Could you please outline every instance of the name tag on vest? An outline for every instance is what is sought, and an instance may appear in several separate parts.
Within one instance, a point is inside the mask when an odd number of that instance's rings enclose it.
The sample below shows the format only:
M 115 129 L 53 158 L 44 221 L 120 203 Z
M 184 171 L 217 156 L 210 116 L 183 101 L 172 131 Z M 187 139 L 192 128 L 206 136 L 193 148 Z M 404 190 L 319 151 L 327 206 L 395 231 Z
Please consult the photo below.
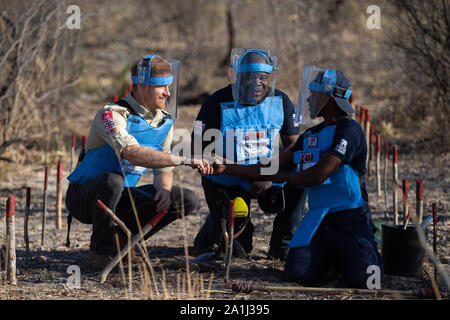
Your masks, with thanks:
M 243 134 L 242 140 L 238 142 L 238 151 L 244 158 L 248 157 L 267 156 L 270 152 L 269 145 L 270 147 L 270 140 L 267 136 L 266 131 L 250 131 Z

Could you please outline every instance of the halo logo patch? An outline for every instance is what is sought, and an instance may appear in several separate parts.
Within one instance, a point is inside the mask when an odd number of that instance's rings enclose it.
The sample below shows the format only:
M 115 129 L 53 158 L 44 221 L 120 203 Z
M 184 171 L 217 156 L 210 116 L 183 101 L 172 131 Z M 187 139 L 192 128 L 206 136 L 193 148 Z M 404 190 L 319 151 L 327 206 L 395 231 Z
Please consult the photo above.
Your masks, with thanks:
M 335 147 L 335 151 L 336 151 L 341 154 L 344 155 L 345 155 L 346 151 L 346 148 L 348 143 L 345 139 L 341 139 L 340 143 Z

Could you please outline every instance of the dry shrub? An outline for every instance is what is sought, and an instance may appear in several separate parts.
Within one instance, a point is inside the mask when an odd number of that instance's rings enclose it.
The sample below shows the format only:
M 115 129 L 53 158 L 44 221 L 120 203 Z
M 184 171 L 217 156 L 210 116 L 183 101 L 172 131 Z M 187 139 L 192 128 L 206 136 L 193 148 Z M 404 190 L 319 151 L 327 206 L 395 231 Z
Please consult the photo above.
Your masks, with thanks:
M 78 72 L 76 65 L 76 51 L 78 40 L 78 35 L 76 31 L 67 29 L 65 24 L 67 16 L 66 11 L 68 4 L 64 1 L 35 1 L 31 2 L 17 1 L 2 1 L 0 5 L 0 27 L 2 35 L 0 39 L 0 67 L 3 71 L 0 75 L 0 102 L 2 109 L 0 120 L 0 156 L 17 144 L 54 134 L 58 131 L 60 119 L 63 115 L 64 105 L 63 93 L 75 86 Z
M 387 45 L 390 50 L 392 62 L 392 71 L 385 84 L 395 90 L 389 96 L 390 109 L 386 110 L 383 116 L 405 132 L 415 141 L 423 143 L 423 147 L 429 151 L 444 153 L 450 151 L 450 140 L 447 133 L 447 129 L 450 123 L 448 115 L 450 111 L 449 98 L 450 57 L 449 53 L 450 25 L 449 21 L 450 15 L 448 5 L 445 0 L 435 1 L 425 1 L 413 0 L 409 1 L 399 0 L 391 4 L 391 19 L 395 19 L 395 28 L 387 39 Z

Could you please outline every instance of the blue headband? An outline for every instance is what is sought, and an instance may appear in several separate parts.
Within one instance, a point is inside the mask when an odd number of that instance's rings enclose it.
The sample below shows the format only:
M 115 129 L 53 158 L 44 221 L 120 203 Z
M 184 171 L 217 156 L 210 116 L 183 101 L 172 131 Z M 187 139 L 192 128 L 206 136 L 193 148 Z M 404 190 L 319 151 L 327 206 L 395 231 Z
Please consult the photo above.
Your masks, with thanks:
M 137 76 L 132 75 L 131 79 L 133 84 L 144 85 L 169 85 L 173 83 L 173 76 L 155 77 L 151 77 L 151 60 L 159 56 L 153 55 L 147 55 L 142 61 L 138 68 Z
M 325 72 L 321 83 L 315 82 L 309 82 L 308 89 L 312 91 L 322 92 L 327 93 L 331 93 L 331 94 L 341 98 L 348 99 L 351 94 L 351 90 L 343 88 L 336 86 L 337 78 L 335 70 L 327 69 Z
M 263 63 L 259 63 L 241 64 L 242 59 L 249 53 L 255 53 L 259 54 L 264 57 L 267 57 L 272 63 L 272 59 L 268 53 L 262 50 L 250 49 L 249 49 L 242 55 L 236 67 L 236 72 L 263 72 L 272 73 L 273 71 L 273 66 L 268 64 Z

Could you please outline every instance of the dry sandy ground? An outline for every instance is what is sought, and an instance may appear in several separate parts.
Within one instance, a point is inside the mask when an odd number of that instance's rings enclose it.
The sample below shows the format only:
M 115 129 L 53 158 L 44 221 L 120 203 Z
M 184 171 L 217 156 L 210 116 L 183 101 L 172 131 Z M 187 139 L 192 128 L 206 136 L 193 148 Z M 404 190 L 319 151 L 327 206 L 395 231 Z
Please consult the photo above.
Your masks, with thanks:
M 17 173 L 13 182 L 0 182 L 1 217 L 4 218 L 6 198 L 10 195 L 16 195 L 17 285 L 0 284 L 0 299 L 215 299 L 279 299 L 283 300 L 310 299 L 406 299 L 401 295 L 364 294 L 335 292 L 327 293 L 308 293 L 290 290 L 254 291 L 249 294 L 232 292 L 224 283 L 225 271 L 221 260 L 217 263 L 215 272 L 193 265 L 187 274 L 183 264 L 187 251 L 192 253 L 193 240 L 207 213 L 207 208 L 200 182 L 200 174 L 189 168 L 175 168 L 175 184 L 193 189 L 199 197 L 199 205 L 194 212 L 183 220 L 177 220 L 150 239 L 146 243 L 154 269 L 154 277 L 143 270 L 142 264 L 132 269 L 132 288 L 129 287 L 127 267 L 124 272 L 126 281 L 119 269 L 110 275 L 106 283 L 100 284 L 98 277 L 99 273 L 89 269 L 86 263 L 91 227 L 75 221 L 72 225 L 70 249 L 65 247 L 67 210 L 63 210 L 63 229 L 57 231 L 55 226 L 56 188 L 55 182 L 56 168 L 51 168 L 50 176 L 48 213 L 45 244 L 40 247 L 43 181 L 43 166 L 30 166 Z M 431 202 L 437 202 L 439 212 L 438 227 L 438 256 L 448 272 L 450 216 L 448 212 L 450 181 L 448 166 L 450 155 L 439 157 L 429 154 L 417 154 L 399 156 L 399 178 L 409 178 L 410 184 L 418 178 L 424 179 L 425 216 L 431 215 Z M 260 212 L 255 200 L 252 205 L 252 220 L 255 226 L 254 249 L 249 258 L 233 260 L 230 275 L 232 279 L 256 281 L 266 286 L 298 286 L 280 282 L 279 277 L 283 268 L 283 262 L 266 259 L 274 216 Z M 430 261 L 425 260 L 422 273 L 416 277 L 385 276 L 382 282 L 382 289 L 408 290 L 430 286 L 430 276 L 434 273 Z M 377 197 L 375 177 L 371 175 L 367 180 L 370 204 L 376 220 L 391 223 L 391 213 L 386 213 L 384 197 Z M 32 187 L 32 213 L 29 224 L 30 240 L 30 257 L 26 259 L 23 233 L 25 190 L 26 185 Z M 70 265 L 79 266 L 81 273 L 80 289 L 70 289 L 67 283 L 69 276 L 67 270 Z M 180 115 L 185 118 L 176 125 L 191 130 L 194 112 L 183 108 Z M 5 241 L 5 219 L 0 219 L 0 241 Z M 388 185 L 388 211 L 392 208 L 391 187 Z M 415 206 L 415 188 L 410 187 L 409 198 Z M 147 176 L 139 183 L 151 183 L 151 176 Z M 335 287 L 337 282 L 332 280 L 326 287 Z M 432 233 L 428 233 L 428 242 L 432 244 Z M 440 279 L 441 289 L 446 290 Z M 68 185 L 65 179 L 64 191 Z

